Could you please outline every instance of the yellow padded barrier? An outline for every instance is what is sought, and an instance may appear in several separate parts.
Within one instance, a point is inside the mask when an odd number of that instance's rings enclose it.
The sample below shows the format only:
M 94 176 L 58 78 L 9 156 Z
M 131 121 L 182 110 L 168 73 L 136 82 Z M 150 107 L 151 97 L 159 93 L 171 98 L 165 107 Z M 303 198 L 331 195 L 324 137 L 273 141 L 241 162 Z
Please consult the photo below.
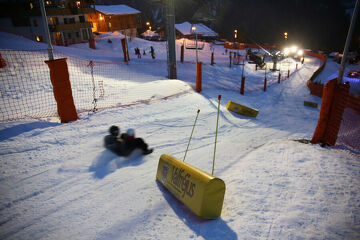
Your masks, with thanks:
M 226 107 L 228 110 L 241 115 L 251 117 L 255 117 L 257 116 L 259 111 L 255 109 L 245 106 L 229 100 L 229 101 Z
M 186 163 L 168 154 L 162 154 L 159 160 L 156 179 L 192 211 L 201 218 L 215 218 L 220 217 L 225 193 L 225 185 L 224 181 Z

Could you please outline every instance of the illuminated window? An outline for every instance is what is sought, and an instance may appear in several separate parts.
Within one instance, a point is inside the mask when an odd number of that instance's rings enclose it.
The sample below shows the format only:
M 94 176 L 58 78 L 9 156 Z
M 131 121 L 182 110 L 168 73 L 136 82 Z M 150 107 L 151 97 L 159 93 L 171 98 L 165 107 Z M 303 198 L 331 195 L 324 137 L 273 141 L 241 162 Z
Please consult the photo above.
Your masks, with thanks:
M 30 9 L 33 9 L 34 5 L 33 7 L 33 3 L 30 2 Z
M 80 1 L 76 1 L 76 5 L 79 9 L 81 5 L 81 2 Z
M 36 36 L 36 41 L 38 42 L 42 42 L 42 36 Z
M 102 20 L 103 20 L 103 17 L 100 13 L 99 15 L 99 19 Z
M 46 1 L 46 5 L 50 5 L 51 3 L 51 1 Z

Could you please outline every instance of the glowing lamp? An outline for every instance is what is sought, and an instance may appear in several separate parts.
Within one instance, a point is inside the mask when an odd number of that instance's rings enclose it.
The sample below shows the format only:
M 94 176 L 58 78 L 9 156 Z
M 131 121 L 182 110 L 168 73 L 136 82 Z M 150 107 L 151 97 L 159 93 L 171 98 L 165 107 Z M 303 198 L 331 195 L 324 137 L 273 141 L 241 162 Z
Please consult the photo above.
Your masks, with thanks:
M 297 46 L 292 46 L 291 48 L 291 52 L 294 53 L 296 53 L 297 49 L 298 49 Z
M 290 53 L 290 49 L 289 48 L 285 48 L 284 50 L 284 54 L 287 55 Z

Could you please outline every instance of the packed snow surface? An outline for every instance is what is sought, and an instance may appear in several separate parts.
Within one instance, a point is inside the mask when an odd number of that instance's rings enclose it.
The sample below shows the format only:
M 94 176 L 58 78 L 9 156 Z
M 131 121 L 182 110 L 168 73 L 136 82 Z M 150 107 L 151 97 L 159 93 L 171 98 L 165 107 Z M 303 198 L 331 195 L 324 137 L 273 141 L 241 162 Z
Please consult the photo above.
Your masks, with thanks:
M 293 63 L 285 67 L 293 69 L 290 78 L 268 87 L 266 93 L 257 87 L 257 80 L 263 77 L 264 72 L 255 71 L 253 65 L 246 65 L 245 73 L 252 91 L 239 95 L 239 81 L 242 71 L 241 66 L 226 66 L 228 57 L 221 46 L 205 46 L 199 57 L 207 63 L 203 70 L 203 90 L 200 94 L 193 91 L 162 101 L 125 108 L 120 108 L 80 114 L 80 120 L 65 124 L 56 121 L 38 120 L 26 120 L 0 123 L 0 239 L 220 239 L 360 239 L 360 159 L 348 152 L 304 143 L 298 140 L 311 138 L 318 119 L 319 110 L 302 105 L 304 100 L 321 103 L 321 99 L 310 95 L 305 83 L 321 64 L 316 58 L 307 57 L 304 64 L 296 70 Z M 183 158 L 198 108 L 200 112 L 185 162 L 211 173 L 213 156 L 219 93 L 221 100 L 214 175 L 224 180 L 226 191 L 221 217 L 214 220 L 201 219 L 175 198 L 154 179 L 160 154 L 167 153 L 179 159 Z M 136 152 L 128 158 L 119 157 L 103 148 L 103 139 L 111 125 L 119 125 L 121 129 L 134 128 L 138 137 L 142 137 L 155 150 L 151 155 L 141 156 Z M 88 49 L 86 44 L 79 44 L 67 47 L 54 47 L 59 51 L 85 58 L 110 61 L 121 61 L 121 49 L 114 46 L 120 35 L 115 33 L 102 36 L 96 42 L 97 50 Z M 151 82 L 153 90 L 158 83 L 165 95 L 167 90 L 162 84 L 167 84 L 172 91 L 180 83 L 194 87 L 195 50 L 186 49 L 186 63 L 178 63 L 178 80 L 161 79 Z M 45 44 L 37 43 L 1 32 L 0 48 L 23 49 L 47 48 Z M 129 44 L 130 49 L 155 47 L 157 54 L 155 60 L 147 56 L 140 60 L 133 58 L 133 62 L 140 61 L 166 61 L 166 46 L 164 42 L 150 42 L 134 38 Z M 228 111 L 225 106 L 229 100 L 260 110 L 257 118 L 248 118 Z M 209 65 L 211 50 L 215 50 L 217 65 Z M 138 69 L 145 75 L 165 69 Z M 9 37 L 12 41 L 5 41 L 3 36 Z M 112 38 L 112 45 L 106 42 Z

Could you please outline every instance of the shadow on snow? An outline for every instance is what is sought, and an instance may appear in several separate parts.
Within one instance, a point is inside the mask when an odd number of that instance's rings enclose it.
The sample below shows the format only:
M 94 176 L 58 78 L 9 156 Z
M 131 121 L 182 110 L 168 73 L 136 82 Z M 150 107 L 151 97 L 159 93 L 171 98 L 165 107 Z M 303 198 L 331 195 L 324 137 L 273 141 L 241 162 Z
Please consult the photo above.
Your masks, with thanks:
M 233 240 L 238 239 L 237 234 L 228 226 L 226 222 L 219 217 L 216 219 L 205 219 L 201 218 L 196 215 L 179 200 L 168 191 L 163 185 L 156 181 L 157 184 L 165 199 L 178 217 L 181 220 L 198 236 L 202 236 L 205 240 L 218 240 L 222 239 Z

